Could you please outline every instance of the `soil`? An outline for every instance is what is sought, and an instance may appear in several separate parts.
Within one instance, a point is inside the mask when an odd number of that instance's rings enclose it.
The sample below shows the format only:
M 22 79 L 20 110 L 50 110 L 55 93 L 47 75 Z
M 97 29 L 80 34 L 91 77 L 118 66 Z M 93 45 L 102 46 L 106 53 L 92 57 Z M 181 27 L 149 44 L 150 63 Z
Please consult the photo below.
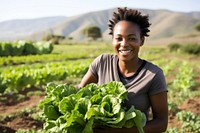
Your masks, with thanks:
M 20 115 L 16 115 L 16 117 L 12 118 L 9 119 L 9 118 L 5 120 L 0 122 L 0 132 L 3 133 L 14 133 L 19 129 L 29 130 L 32 129 L 42 129 L 43 124 L 41 121 L 35 120 L 28 114 L 24 113 L 26 114 Z M 45 96 L 29 96 L 31 97 L 26 97 L 23 101 L 17 102 L 16 102 L 13 104 L 2 102 L 0 102 L 0 114 L 3 115 L 10 115 L 19 113 L 22 110 L 26 108 L 35 108 L 44 97 Z
M 190 111 L 197 115 L 200 115 L 200 97 L 196 97 L 188 99 L 187 99 L 177 108 L 180 110 Z M 176 127 L 177 128 L 181 128 L 182 125 L 181 122 L 177 121 L 176 116 L 173 114 L 169 114 L 169 117 L 168 128 Z
M 196 97 L 192 99 L 186 99 L 180 107 L 179 105 L 179 109 L 187 111 L 190 111 L 198 115 L 200 115 L 200 97 Z
M 42 100 L 44 96 L 30 96 L 32 97 L 24 98 L 26 99 L 22 101 L 14 104 L 6 103 L 1 103 L 0 101 L 0 114 L 13 114 L 22 110 L 22 109 L 34 107 L 41 101 L 39 100 Z
M 20 129 L 26 129 L 24 130 L 33 129 L 41 129 L 43 125 L 43 123 L 39 121 L 35 120 L 29 116 L 25 116 L 21 117 L 17 117 L 11 121 L 6 123 L 6 126 L 10 127 L 10 128 L 15 130 Z

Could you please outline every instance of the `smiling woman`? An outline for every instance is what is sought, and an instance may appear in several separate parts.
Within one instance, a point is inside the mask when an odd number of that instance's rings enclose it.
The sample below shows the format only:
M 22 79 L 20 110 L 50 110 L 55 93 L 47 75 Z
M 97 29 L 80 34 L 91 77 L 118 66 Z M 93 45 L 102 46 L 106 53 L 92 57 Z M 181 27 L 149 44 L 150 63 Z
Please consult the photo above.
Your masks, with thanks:
M 136 63 L 134 64 L 139 64 L 140 60 L 137 59 L 140 46 L 143 44 L 144 38 L 142 37 L 140 37 L 140 30 L 138 26 L 134 23 L 133 23 L 126 21 L 120 21 L 115 25 L 112 44 L 113 44 L 114 48 L 115 51 L 118 56 L 119 59 L 122 60 L 118 63 L 122 63 L 121 61 L 127 62 L 130 62 L 131 60 L 131 65 L 134 61 Z M 126 73 L 125 71 L 124 74 Z
M 145 133 L 153 133 L 162 132 L 166 130 L 168 121 L 168 111 L 167 94 L 167 90 L 165 78 L 162 70 L 157 66 L 146 60 L 140 58 L 138 55 L 140 48 L 144 43 L 145 39 L 148 35 L 150 23 L 149 22 L 148 16 L 143 15 L 140 11 L 131 9 L 123 8 L 118 8 L 118 12 L 113 12 L 113 18 L 109 22 L 110 35 L 112 35 L 112 42 L 115 54 L 103 54 L 97 57 L 90 66 L 88 71 L 82 80 L 79 86 L 80 88 L 85 86 L 90 83 L 98 83 L 99 85 L 113 81 L 122 82 L 125 86 L 128 91 L 128 100 L 124 101 L 124 105 L 129 109 L 133 106 L 146 114 L 147 120 L 149 117 L 149 111 L 151 107 L 153 116 L 153 120 L 148 120 L 144 129 Z M 103 132 L 104 133 L 116 133 L 121 132 L 126 133 L 137 132 L 137 128 L 133 127 L 131 128 L 104 128 L 104 130 L 96 128 L 94 130 L 95 133 Z

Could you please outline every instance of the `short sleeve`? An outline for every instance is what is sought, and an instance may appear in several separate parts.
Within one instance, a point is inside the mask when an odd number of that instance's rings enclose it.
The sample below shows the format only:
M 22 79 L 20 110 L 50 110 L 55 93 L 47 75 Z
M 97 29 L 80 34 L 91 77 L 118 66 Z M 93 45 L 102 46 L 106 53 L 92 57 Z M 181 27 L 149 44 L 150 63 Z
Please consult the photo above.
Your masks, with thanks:
M 93 74 L 92 75 L 98 79 L 98 72 L 100 65 L 101 60 L 103 55 L 98 55 L 100 56 L 96 57 L 89 67 L 89 71 Z
M 167 87 L 165 77 L 162 70 L 160 69 L 155 75 L 153 79 L 152 80 L 148 94 L 150 95 L 154 95 L 160 93 L 161 92 L 165 92 L 166 91 L 167 93 Z

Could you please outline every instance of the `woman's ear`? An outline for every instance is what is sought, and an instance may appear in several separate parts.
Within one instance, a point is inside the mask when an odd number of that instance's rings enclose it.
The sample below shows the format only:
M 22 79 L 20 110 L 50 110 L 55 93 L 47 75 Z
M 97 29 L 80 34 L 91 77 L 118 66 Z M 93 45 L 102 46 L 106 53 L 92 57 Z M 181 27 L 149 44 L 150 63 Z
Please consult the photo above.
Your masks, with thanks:
M 140 46 L 142 46 L 144 44 L 145 38 L 143 37 L 141 37 L 141 42 Z

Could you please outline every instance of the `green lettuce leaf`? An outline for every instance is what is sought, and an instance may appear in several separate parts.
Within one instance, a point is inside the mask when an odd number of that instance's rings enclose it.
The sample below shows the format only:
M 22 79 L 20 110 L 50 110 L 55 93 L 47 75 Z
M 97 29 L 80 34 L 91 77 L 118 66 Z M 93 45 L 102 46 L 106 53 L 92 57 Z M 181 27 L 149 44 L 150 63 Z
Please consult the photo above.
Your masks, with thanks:
M 139 132 L 140 133 L 144 133 L 143 127 L 146 125 L 146 118 L 145 114 L 141 112 L 141 111 L 134 108 L 134 106 L 132 106 L 126 113 L 125 117 L 125 121 L 126 121 L 124 125 L 124 127 L 129 128 L 134 127 L 132 126 L 136 126 Z
M 60 113 L 56 110 L 55 106 L 54 106 L 51 104 L 45 104 L 44 107 L 44 115 L 50 120 L 56 120 L 60 115 Z
M 76 110 L 73 110 L 70 116 L 67 121 L 67 127 L 71 127 L 69 126 L 73 125 L 74 121 L 75 122 L 83 126 L 85 126 L 86 122 L 82 114 Z
M 85 126 L 85 127 L 82 133 L 93 133 L 93 128 L 94 118 L 91 118 L 87 123 Z
M 104 84 L 100 86 L 99 87 L 101 91 L 103 96 L 110 94 L 115 95 L 115 97 L 118 97 L 122 99 L 128 98 L 127 97 L 128 92 L 125 87 L 121 82 L 113 81 L 111 82 L 110 82 L 106 84 Z
M 77 102 L 76 97 L 75 99 L 75 94 L 73 94 L 67 97 L 65 97 L 60 101 L 59 106 L 59 110 L 62 114 L 66 114 L 67 113 L 71 114 L 72 110 L 74 110 L 75 106 Z

